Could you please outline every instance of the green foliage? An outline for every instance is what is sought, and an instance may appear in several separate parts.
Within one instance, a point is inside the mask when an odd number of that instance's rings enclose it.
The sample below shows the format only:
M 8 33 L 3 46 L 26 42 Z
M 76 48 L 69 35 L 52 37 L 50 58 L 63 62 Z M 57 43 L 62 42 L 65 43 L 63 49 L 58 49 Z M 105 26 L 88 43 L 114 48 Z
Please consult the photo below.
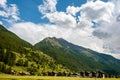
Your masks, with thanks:
M 5 73 L 10 74 L 12 69 L 11 68 L 10 66 L 6 65 L 2 62 L 0 62 L 0 72 L 1 72 Z
M 7 64 L 10 66 L 14 66 L 16 58 L 16 55 L 12 52 L 6 49 L 0 49 L 0 61 L 6 62 L 4 63 Z
M 26 66 L 27 68 L 28 64 L 28 61 L 23 58 L 21 58 L 17 60 L 16 63 L 17 66 Z
M 1 58 L 1 61 L 5 64 L 2 66 L 2 68 L 0 69 L 3 70 L 5 69 L 2 69 L 3 68 L 6 68 L 4 67 L 3 66 L 6 66 L 6 64 L 10 66 L 19 66 L 23 67 L 22 66 L 26 67 L 26 71 L 30 73 L 32 75 L 40 74 L 38 75 L 45 73 L 45 74 L 49 71 L 61 71 L 61 72 L 65 71 L 69 72 L 70 70 L 66 68 L 61 65 L 58 65 L 55 61 L 54 59 L 47 55 L 39 51 L 33 50 L 32 49 L 26 50 L 29 48 L 23 48 L 23 51 L 25 51 L 25 53 L 22 53 L 12 52 L 6 49 L 2 49 L 4 50 L 0 49 L 1 53 L 2 52 L 0 56 Z M 9 68 L 6 70 L 10 71 Z M 3 59 L 2 57 L 3 55 L 4 57 Z M 0 71 L 2 72 L 4 71 L 2 71 Z M 18 70 L 17 72 L 19 72 Z M 14 71 L 14 68 L 13 69 Z

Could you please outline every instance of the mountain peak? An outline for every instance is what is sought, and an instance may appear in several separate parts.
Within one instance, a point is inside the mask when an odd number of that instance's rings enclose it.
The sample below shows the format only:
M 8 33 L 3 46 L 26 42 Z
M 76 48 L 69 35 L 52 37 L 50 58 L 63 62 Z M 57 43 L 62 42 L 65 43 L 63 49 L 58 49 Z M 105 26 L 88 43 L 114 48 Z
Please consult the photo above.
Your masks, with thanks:
M 53 37 L 48 37 L 43 40 L 65 40 L 63 38 L 59 38 Z
M 42 42 L 43 43 L 47 43 L 51 45 L 52 47 L 57 46 L 58 47 L 62 47 L 60 43 L 58 42 L 58 38 L 54 37 L 49 37 L 45 38 Z
M 58 38 L 55 37 L 47 37 L 43 40 L 54 40 Z

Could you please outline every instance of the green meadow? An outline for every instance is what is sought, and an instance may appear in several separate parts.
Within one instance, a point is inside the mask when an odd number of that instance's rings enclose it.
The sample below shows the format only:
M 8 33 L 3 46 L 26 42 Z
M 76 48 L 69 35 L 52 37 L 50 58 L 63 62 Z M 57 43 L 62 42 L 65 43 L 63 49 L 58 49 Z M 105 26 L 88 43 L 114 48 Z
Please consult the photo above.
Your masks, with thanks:
M 101 78 L 87 78 L 73 77 L 62 77 L 48 76 L 18 76 L 6 75 L 2 74 L 1 76 L 0 74 L 0 80 L 120 80 L 120 78 L 103 78 L 105 79 Z

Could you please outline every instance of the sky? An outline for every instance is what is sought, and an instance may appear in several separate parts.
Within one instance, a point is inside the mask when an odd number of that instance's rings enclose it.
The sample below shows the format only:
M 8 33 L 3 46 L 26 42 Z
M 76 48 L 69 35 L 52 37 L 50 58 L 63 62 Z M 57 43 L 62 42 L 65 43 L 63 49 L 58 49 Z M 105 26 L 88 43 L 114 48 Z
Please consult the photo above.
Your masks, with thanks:
M 4 25 L 7 29 L 11 31 L 17 35 L 21 38 L 27 41 L 33 45 L 37 43 L 47 37 L 53 37 L 62 38 L 74 44 L 88 48 L 98 52 L 108 54 L 120 59 L 120 8 L 120 0 L 0 0 L 0 24 Z

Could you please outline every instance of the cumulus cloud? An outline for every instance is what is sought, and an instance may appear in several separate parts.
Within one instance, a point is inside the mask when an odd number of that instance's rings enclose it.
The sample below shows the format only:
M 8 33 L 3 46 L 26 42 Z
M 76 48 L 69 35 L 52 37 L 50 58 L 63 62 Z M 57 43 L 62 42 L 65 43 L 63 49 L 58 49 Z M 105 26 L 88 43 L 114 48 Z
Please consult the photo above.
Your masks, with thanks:
M 120 54 L 119 56 L 120 50 L 120 34 L 119 36 L 120 32 L 120 28 L 119 27 L 120 23 L 119 19 L 120 11 L 119 12 L 120 7 L 118 3 L 120 3 L 120 1 L 118 0 L 117 1 L 117 2 L 113 0 L 113 1 L 110 2 L 114 4 L 114 8 L 112 12 L 112 18 L 108 20 L 110 20 L 110 22 L 108 23 L 103 23 L 99 25 L 93 33 L 94 35 L 103 40 L 104 43 L 103 46 L 107 51 L 108 52 L 112 53 L 111 54 L 120 58 Z
M 0 12 L 0 16 L 4 18 L 2 19 L 5 20 L 8 22 L 11 20 L 12 21 L 16 21 L 20 20 L 19 16 L 19 12 L 16 4 L 11 4 L 7 5 L 7 0 L 0 0 L 0 8 L 1 8 Z
M 46 16 L 49 20 L 50 22 L 54 23 L 59 26 L 62 27 L 69 28 L 70 27 L 74 28 L 72 27 L 76 27 L 76 20 L 75 19 L 72 15 L 64 13 L 65 12 L 53 12 L 55 13 L 47 14 L 46 15 Z
M 77 12 L 81 11 L 80 10 L 80 7 L 68 6 L 66 9 L 66 11 L 67 13 L 72 15 L 75 16 Z
M 43 1 L 44 3 L 38 6 L 39 11 L 43 14 L 43 18 L 47 18 L 50 22 L 55 24 L 61 27 L 76 27 L 76 19 L 70 14 L 65 13 L 67 12 L 58 12 L 56 9 L 57 0 L 45 0 Z M 73 11 L 71 12 L 75 14 L 77 12 L 73 12 Z M 70 13 L 70 12 L 68 9 L 69 13 Z M 75 10 L 75 7 L 74 8 Z
M 56 11 L 56 8 L 57 0 L 43 0 L 43 5 L 41 5 L 38 7 L 40 12 L 43 14 L 54 12 Z
M 83 28 L 92 29 L 93 23 L 90 21 L 84 18 L 79 18 L 80 21 L 78 22 L 77 27 L 78 28 Z
M 120 39 L 120 35 L 119 34 L 120 34 L 120 28 L 119 28 L 120 22 L 119 21 L 116 21 L 116 18 L 115 19 L 113 19 L 113 21 L 111 21 L 111 23 L 107 24 L 104 25 L 104 27 L 102 27 L 103 25 L 102 25 L 94 31 L 95 36 L 97 36 L 99 38 L 101 37 L 104 42 L 104 45 L 103 46 L 105 46 L 106 49 L 108 49 L 111 53 L 120 53 L 120 44 L 119 44 L 120 43 L 120 40 L 119 39 Z M 96 33 L 95 31 L 97 31 Z M 101 34 L 100 36 L 99 34 Z M 99 33 L 99 34 L 96 34 Z M 104 28 L 104 29 L 103 28 Z M 107 47 L 106 47 L 107 46 Z
M 89 1 L 85 4 L 83 4 L 80 8 L 81 12 L 81 16 L 79 17 L 85 18 L 91 21 L 93 21 L 99 23 L 101 21 L 111 22 L 110 21 L 111 17 L 112 19 L 112 14 L 114 10 L 114 4 L 111 2 L 104 2 L 100 0 L 98 0 L 94 2 L 93 1 Z
M 0 0 L 0 6 L 5 7 L 6 7 L 6 2 L 8 1 L 4 0 Z

